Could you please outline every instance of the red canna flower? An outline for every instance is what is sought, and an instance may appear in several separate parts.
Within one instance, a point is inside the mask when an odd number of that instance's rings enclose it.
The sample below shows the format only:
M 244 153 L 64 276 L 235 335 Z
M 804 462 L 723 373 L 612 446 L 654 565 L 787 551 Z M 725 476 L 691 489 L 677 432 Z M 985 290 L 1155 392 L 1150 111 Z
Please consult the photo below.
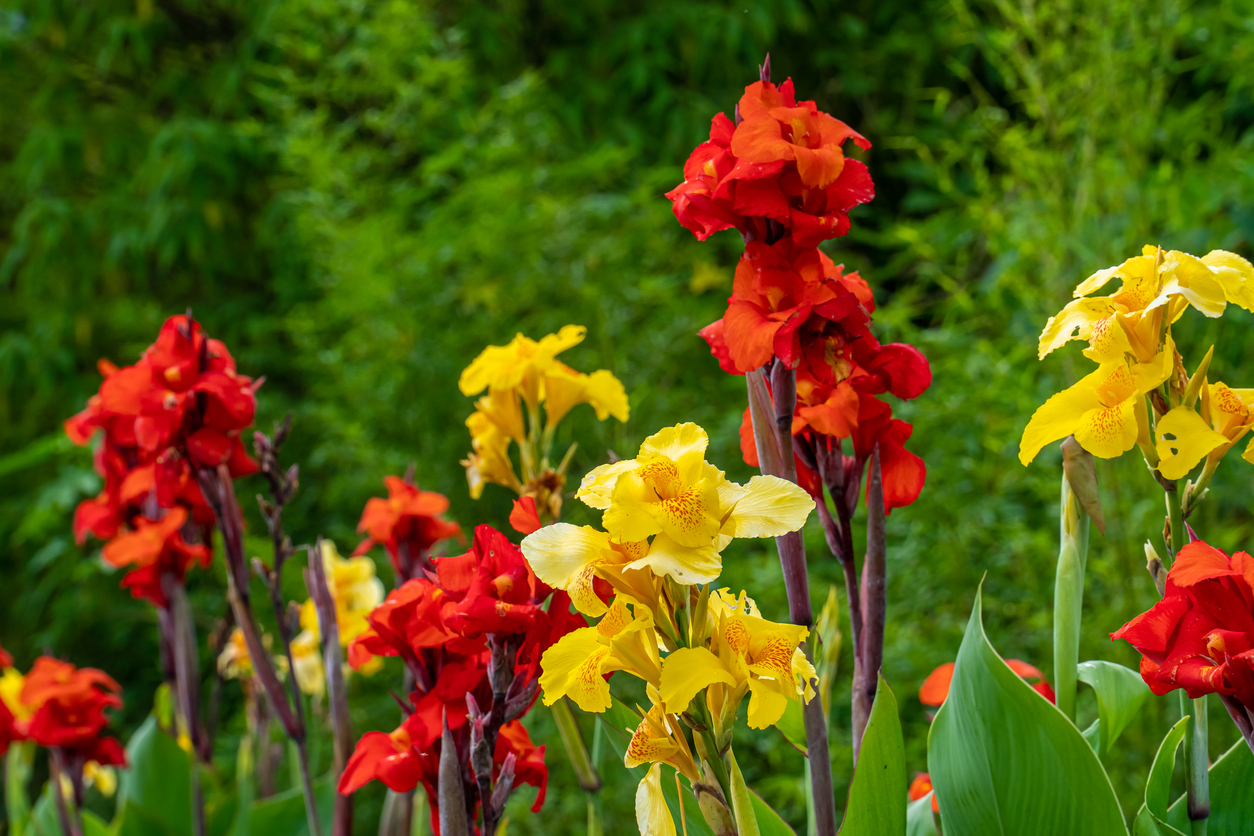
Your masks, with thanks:
M 1141 675 L 1153 692 L 1160 695 L 1182 687 L 1192 699 L 1213 693 L 1235 698 L 1249 711 L 1254 711 L 1254 558 L 1242 551 L 1230 556 L 1200 540 L 1185 545 L 1167 575 L 1163 599 L 1110 635 L 1112 639 L 1126 639 L 1142 654 Z
M 6 652 L 2 646 L 0 646 L 0 669 L 11 667 L 13 663 L 13 660 L 10 654 Z
M 874 198 L 874 185 L 864 163 L 844 157 L 843 143 L 851 139 L 865 151 L 871 144 L 855 131 L 817 108 L 813 101 L 797 103 L 790 79 L 778 87 L 765 81 L 748 86 L 737 108 L 742 121 L 737 126 L 721 112 L 712 121 L 710 139 L 696 148 L 684 166 L 684 182 L 667 193 L 678 221 L 703 241 L 716 231 L 736 227 L 748 240 L 773 240 L 768 221 L 783 227 L 798 246 L 815 248 L 821 241 L 847 234 L 850 227 L 847 211 Z
M 372 498 L 368 500 L 356 530 L 367 535 L 354 551 L 354 555 L 364 554 L 375 545 L 384 545 L 400 580 L 415 577 L 417 569 L 428 561 L 431 548 L 438 542 L 460 535 L 460 526 L 441 517 L 448 508 L 448 499 L 437 492 L 425 491 L 399 477 L 389 476 L 384 480 L 388 490 L 388 499 Z
M 134 566 L 121 583 L 124 588 L 130 588 L 133 595 L 150 601 L 163 608 L 166 602 L 161 586 L 163 573 L 171 575 L 181 583 L 188 569 L 195 565 L 208 566 L 211 558 L 210 550 L 205 545 L 190 545 L 185 541 L 181 532 L 189 514 L 182 506 L 173 508 L 161 520 L 152 520 L 142 516 L 134 518 L 135 530 L 118 535 L 108 542 L 103 551 L 103 560 L 115 567 Z
M 540 609 L 532 602 L 548 597 L 547 587 L 541 595 L 540 585 L 522 554 L 504 535 L 489 526 L 481 525 L 476 528 L 471 550 L 462 556 L 437 558 L 435 562 L 440 586 L 458 604 L 444 619 L 450 628 L 469 638 L 486 633 L 506 634 L 527 632 Z
M 928 793 L 933 792 L 933 787 L 929 773 L 923 772 L 917 774 L 908 788 L 908 801 L 916 801 L 925 797 Z M 933 795 L 931 805 L 933 813 L 939 813 L 938 803 L 934 794 Z
M 515 756 L 514 777 L 514 785 L 527 784 L 538 788 L 536 799 L 531 808 L 532 812 L 539 812 L 546 798 L 548 778 L 548 771 L 544 760 L 545 746 L 536 747 L 532 742 L 526 729 L 517 720 L 502 725 L 497 741 L 494 754 L 494 764 L 499 771 L 506 757 L 511 754 Z
M 43 746 L 69 748 L 95 745 L 100 732 L 108 722 L 103 710 L 122 706 L 120 685 L 104 672 L 93 668 L 78 669 L 71 664 L 45 656 L 38 658 L 25 680 L 18 700 L 33 714 L 27 722 L 23 735 Z
M 433 776 L 437 775 L 438 753 L 421 753 L 413 747 L 413 727 L 421 722 L 412 714 L 392 733 L 368 732 L 361 738 L 348 762 L 339 782 L 338 791 L 342 794 L 350 794 L 373 780 L 379 780 L 394 792 L 405 793 L 414 789 L 427 771 Z
M 348 648 L 348 660 L 353 669 L 361 669 L 373 656 L 399 656 L 411 667 L 419 665 L 418 650 L 448 647 L 454 652 L 473 653 L 483 650 L 483 640 L 467 641 L 444 625 L 444 612 L 457 604 L 431 580 L 420 578 L 405 583 L 388 594 L 383 603 L 367 616 L 369 628 L 351 641 Z

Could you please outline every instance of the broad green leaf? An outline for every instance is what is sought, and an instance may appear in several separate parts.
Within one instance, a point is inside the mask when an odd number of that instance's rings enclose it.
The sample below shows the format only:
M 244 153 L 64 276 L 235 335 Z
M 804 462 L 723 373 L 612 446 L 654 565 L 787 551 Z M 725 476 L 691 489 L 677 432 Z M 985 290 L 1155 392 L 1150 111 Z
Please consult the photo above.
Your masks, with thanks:
M 932 725 L 928 746 L 929 770 L 939 803 L 945 832 L 965 836 L 1058 836 L 1110 836 L 1127 833 L 1118 800 L 1096 754 L 1073 724 L 1055 707 L 1010 670 L 989 643 L 983 631 L 981 596 L 978 592 L 958 657 L 949 695 Z
M 906 801 L 908 789 L 903 738 L 895 695 L 881 675 L 848 796 L 845 817 L 839 832 L 845 836 L 890 836 L 906 833 Z
M 754 791 L 750 788 L 750 796 L 757 821 L 760 836 L 796 836 L 795 832 L 769 804 L 765 801 Z
M 1254 821 L 1254 792 L 1249 791 L 1254 785 L 1254 756 L 1243 740 L 1239 740 L 1213 763 L 1209 771 L 1210 783 L 1211 810 L 1207 823 L 1207 836 L 1247 836 Z M 1180 795 L 1168 810 L 1167 824 L 1181 832 L 1189 832 L 1190 826 L 1184 796 Z M 1139 811 L 1134 836 L 1159 836 L 1159 831 L 1148 809 L 1143 805 Z
M 1102 740 L 1101 719 L 1099 718 L 1089 725 L 1082 733 L 1083 736 L 1094 752 L 1100 755 Z
M 1078 678 L 1092 687 L 1097 695 L 1101 733 L 1098 754 L 1104 759 L 1115 741 L 1152 694 L 1138 672 L 1118 664 L 1105 661 L 1085 661 L 1078 666 Z
M 252 804 L 247 828 L 249 832 L 269 836 L 310 836 L 303 792 L 297 787 Z M 330 775 L 314 780 L 313 785 L 317 813 L 324 834 L 330 833 L 335 790 Z
M 802 705 L 799 700 L 788 700 L 783 714 L 780 719 L 775 725 L 776 729 L 782 734 L 787 742 L 804 754 L 806 753 L 806 733 L 804 723 L 804 715 Z
M 1168 733 L 1161 744 L 1151 767 L 1145 790 L 1145 806 L 1157 827 L 1158 832 L 1164 835 L 1184 836 L 1181 832 L 1166 822 L 1170 797 L 1170 785 L 1172 773 L 1175 763 L 1175 754 L 1187 729 L 1187 716 L 1176 723 Z
M 120 772 L 118 806 L 120 821 L 114 822 L 122 836 L 144 836 L 158 832 L 172 836 L 192 836 L 192 820 L 189 758 L 176 742 L 158 727 L 155 718 L 149 717 L 127 743 L 128 769 Z
M 907 825 L 906 830 L 907 836 L 939 836 L 935 823 L 935 816 L 931 806 L 933 795 L 929 794 L 907 805 Z

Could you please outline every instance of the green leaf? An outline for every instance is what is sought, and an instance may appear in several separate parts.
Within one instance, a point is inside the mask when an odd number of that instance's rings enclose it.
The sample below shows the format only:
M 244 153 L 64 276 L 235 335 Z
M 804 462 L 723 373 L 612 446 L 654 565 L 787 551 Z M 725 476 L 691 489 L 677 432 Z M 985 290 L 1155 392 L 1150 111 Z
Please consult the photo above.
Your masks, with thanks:
M 1094 752 L 1100 754 L 1100 748 L 1102 744 L 1102 728 L 1101 719 L 1099 718 L 1089 725 L 1082 733 L 1083 736 Z
M 760 836 L 796 836 L 795 832 L 773 808 L 754 791 L 750 788 L 750 796 L 757 821 Z
M 929 794 L 907 805 L 907 825 L 906 830 L 907 836 L 939 836 L 935 823 L 935 817 L 931 805 L 933 794 Z
M 1151 691 L 1137 672 L 1118 664 L 1105 661 L 1085 661 L 1078 666 L 1078 678 L 1092 687 L 1097 696 L 1101 728 L 1099 756 L 1104 759 L 1115 741 L 1151 696 Z
M 4 784 L 7 820 L 11 836 L 26 836 L 30 826 L 31 810 L 28 798 L 28 788 L 33 760 L 35 744 L 31 741 L 12 744 L 5 756 Z
M 1243 740 L 1239 740 L 1213 763 L 1209 771 L 1211 809 L 1207 824 L 1207 836 L 1247 836 L 1254 817 L 1254 793 L 1249 792 L 1254 783 L 1254 756 Z M 1170 807 L 1166 819 L 1169 826 L 1181 832 L 1188 832 L 1190 828 L 1184 796 L 1180 795 Z M 1135 836 L 1161 836 L 1149 810 L 1143 805 L 1140 810 L 1134 831 Z
M 303 792 L 299 786 L 252 804 L 247 828 L 249 832 L 274 836 L 310 836 Z M 331 776 L 327 775 L 314 780 L 313 785 L 316 808 L 323 833 L 330 833 L 335 791 Z
M 806 754 L 806 733 L 804 723 L 804 715 L 802 705 L 799 700 L 788 700 L 783 714 L 780 719 L 775 725 L 776 729 L 782 734 L 786 741 L 803 754 Z
M 192 836 L 192 818 L 189 757 L 173 739 L 159 728 L 154 717 L 149 717 L 134 734 L 127 745 L 128 768 L 120 773 L 118 806 L 119 818 L 114 824 L 121 836 Z
M 1175 762 L 1175 754 L 1187 729 L 1187 715 L 1175 724 L 1164 739 L 1158 750 L 1149 774 L 1145 791 L 1145 806 L 1153 820 L 1157 824 L 1159 833 L 1183 836 L 1181 832 L 1167 823 L 1171 777 Z
M 845 836 L 889 836 L 906 833 L 906 799 L 908 790 L 903 737 L 895 696 L 881 675 L 848 796 L 845 817 L 839 833 Z
M 1009 669 L 987 640 L 981 624 L 982 596 L 978 593 L 958 656 L 949 695 L 933 722 L 928 742 L 928 761 L 946 832 L 968 836 L 1011 834 L 1015 836 L 1108 836 L 1127 833 L 1118 801 L 1098 758 L 1075 726 L 1055 707 Z

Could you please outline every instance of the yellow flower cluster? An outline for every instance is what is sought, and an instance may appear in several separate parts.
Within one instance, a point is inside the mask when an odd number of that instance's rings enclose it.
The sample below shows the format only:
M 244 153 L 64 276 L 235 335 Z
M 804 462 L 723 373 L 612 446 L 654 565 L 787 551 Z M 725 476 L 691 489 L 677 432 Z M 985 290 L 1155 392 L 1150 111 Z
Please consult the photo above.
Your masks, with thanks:
M 579 612 L 601 619 L 597 624 L 570 632 L 543 655 L 541 683 L 545 705 L 568 695 L 583 710 L 602 713 L 612 705 L 606 673 L 620 670 L 646 681 L 651 706 L 643 710 L 625 758 L 626 766 L 654 764 L 637 792 L 637 811 L 641 833 L 675 832 L 660 790 L 660 764 L 670 764 L 697 788 L 716 786 L 710 767 L 731 745 L 732 729 L 742 700 L 748 696 L 748 725 L 761 729 L 779 722 L 789 700 L 811 699 L 817 675 L 800 648 L 810 632 L 804 627 L 764 620 L 751 599 L 709 587 L 722 569 L 721 553 L 734 538 L 776 537 L 801 528 L 815 503 L 800 487 L 775 477 L 758 476 L 742 487 L 704 459 L 709 437 L 698 425 L 687 423 L 663 430 L 644 441 L 636 458 L 599 467 L 586 476 L 576 496 L 603 513 L 603 530 L 560 523 L 544 527 L 525 538 L 521 548 L 539 579 L 568 593 Z M 704 729 L 689 741 L 687 729 Z
M 1098 369 L 1050 399 L 1036 411 L 1025 430 L 1020 445 L 1020 459 L 1026 466 L 1045 444 L 1073 434 L 1084 449 L 1100 458 L 1114 458 L 1138 445 L 1149 464 L 1166 480 L 1181 479 L 1203 460 L 1207 461 L 1198 485 L 1207 483 L 1219 461 L 1254 425 L 1254 392 L 1206 380 L 1212 353 L 1208 352 L 1190 377 L 1170 330 L 1190 307 L 1210 318 L 1220 317 L 1229 303 L 1254 311 L 1254 265 L 1233 253 L 1217 250 L 1200 257 L 1147 245 L 1139 256 L 1093 274 L 1075 289 L 1075 299 L 1047 323 L 1039 339 L 1040 358 L 1075 339 L 1087 342 L 1083 354 L 1098 364 Z M 1118 290 L 1107 296 L 1092 296 L 1116 278 L 1122 282 Z M 1254 462 L 1253 444 L 1243 457 Z
M 377 578 L 374 562 L 367 556 L 342 558 L 333 542 L 321 540 L 321 553 L 331 594 L 335 602 L 340 643 L 343 648 L 369 628 L 367 617 L 385 598 L 383 583 Z M 326 680 L 321 651 L 321 636 L 314 602 L 309 598 L 301 606 L 299 622 L 302 629 L 291 641 L 292 663 L 298 685 L 303 693 L 320 696 L 325 693 Z M 236 627 L 218 658 L 219 670 L 224 677 L 246 679 L 253 675 L 253 667 L 242 632 Z M 381 667 L 381 659 L 375 658 L 357 672 L 371 675 Z M 279 667 L 286 669 L 286 659 L 279 659 Z M 352 670 L 345 665 L 346 673 Z
M 471 496 L 478 499 L 487 483 L 501 484 L 522 496 L 534 496 L 540 512 L 558 516 L 566 467 L 572 448 L 555 469 L 549 461 L 556 424 L 575 406 L 584 403 L 591 405 L 600 421 L 612 416 L 624 423 L 629 417 L 629 404 L 623 385 L 607 369 L 587 374 L 578 372 L 556 359 L 557 355 L 583 341 L 587 330 L 581 326 L 569 325 L 536 341 L 518 333 L 506 346 L 489 346 L 462 372 L 458 388 L 467 396 L 483 395 L 475 402 L 476 410 L 465 422 L 471 433 L 472 452 L 462 463 L 466 470 Z M 518 444 L 521 478 L 510 457 L 510 444 Z

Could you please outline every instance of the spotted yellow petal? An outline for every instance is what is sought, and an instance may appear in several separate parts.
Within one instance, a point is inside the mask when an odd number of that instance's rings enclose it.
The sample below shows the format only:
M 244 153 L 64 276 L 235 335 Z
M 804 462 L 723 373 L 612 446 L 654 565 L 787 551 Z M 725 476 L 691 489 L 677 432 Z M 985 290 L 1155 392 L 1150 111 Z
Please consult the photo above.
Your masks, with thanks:
M 1134 447 L 1138 436 L 1138 428 L 1135 410 L 1135 401 L 1130 398 L 1108 406 L 1100 406 L 1083 413 L 1074 431 L 1076 439 L 1085 450 L 1100 458 L 1116 458 Z
M 592 527 L 557 523 L 539 529 L 523 539 L 521 550 L 538 578 L 550 586 L 568 591 L 578 612 L 591 616 L 598 616 L 606 612 L 606 607 L 593 591 L 594 570 L 597 564 L 614 558 L 609 535 Z
M 684 547 L 663 533 L 653 538 L 647 555 L 628 564 L 628 568 L 635 569 L 647 567 L 658 575 L 669 576 L 682 584 L 698 584 L 710 582 L 719 576 L 722 567 L 720 554 L 712 543 L 701 547 Z
M 680 713 L 686 710 L 701 690 L 715 683 L 720 683 L 734 687 L 737 680 L 711 651 L 704 647 L 678 648 L 662 661 L 660 695 L 665 710 L 669 713 Z
M 1115 311 L 1114 303 L 1107 297 L 1079 298 L 1066 305 L 1061 312 L 1049 319 L 1039 338 L 1038 356 L 1042 359 L 1050 353 L 1073 339 L 1088 339 L 1095 324 L 1112 316 Z
M 661 764 L 654 764 L 638 787 L 635 799 L 635 809 L 638 829 L 641 836 L 677 836 L 676 827 L 662 790 Z
M 648 712 L 637 727 L 628 743 L 624 758 L 624 765 L 628 768 L 634 768 L 641 765 L 663 762 L 679 751 L 679 746 L 667 732 L 665 725 L 669 720 L 655 707 Z
M 1209 453 L 1228 441 L 1224 435 L 1214 430 L 1192 408 L 1182 405 L 1172 409 L 1158 421 L 1155 428 L 1156 448 L 1161 460 L 1157 469 L 1164 478 L 1173 480 L 1182 478 Z
M 1074 433 L 1086 413 L 1101 406 L 1096 393 L 1097 386 L 1108 374 L 1099 369 L 1082 379 L 1072 387 L 1054 395 L 1035 411 L 1024 431 L 1020 444 L 1019 459 L 1025 466 L 1031 462 L 1045 445 Z
M 1084 356 L 1096 362 L 1101 363 L 1122 359 L 1127 354 L 1135 352 L 1126 325 L 1130 319 L 1120 312 L 1094 322 L 1087 334 L 1089 344 L 1083 351 Z
M 762 537 L 776 537 L 801 528 L 815 507 L 815 500 L 804 489 L 793 483 L 777 477 L 759 475 L 752 478 L 743 488 L 736 486 L 737 492 L 730 494 L 721 491 L 725 503 L 731 497 L 733 504 L 720 532 L 737 538 Z
M 602 676 L 602 663 L 609 654 L 609 646 L 600 640 L 597 627 L 579 628 L 564 636 L 544 653 L 541 661 L 542 673 L 540 679 L 544 705 L 550 705 L 563 696 L 568 696 L 584 711 L 600 713 L 606 711 L 611 705 L 609 685 Z

